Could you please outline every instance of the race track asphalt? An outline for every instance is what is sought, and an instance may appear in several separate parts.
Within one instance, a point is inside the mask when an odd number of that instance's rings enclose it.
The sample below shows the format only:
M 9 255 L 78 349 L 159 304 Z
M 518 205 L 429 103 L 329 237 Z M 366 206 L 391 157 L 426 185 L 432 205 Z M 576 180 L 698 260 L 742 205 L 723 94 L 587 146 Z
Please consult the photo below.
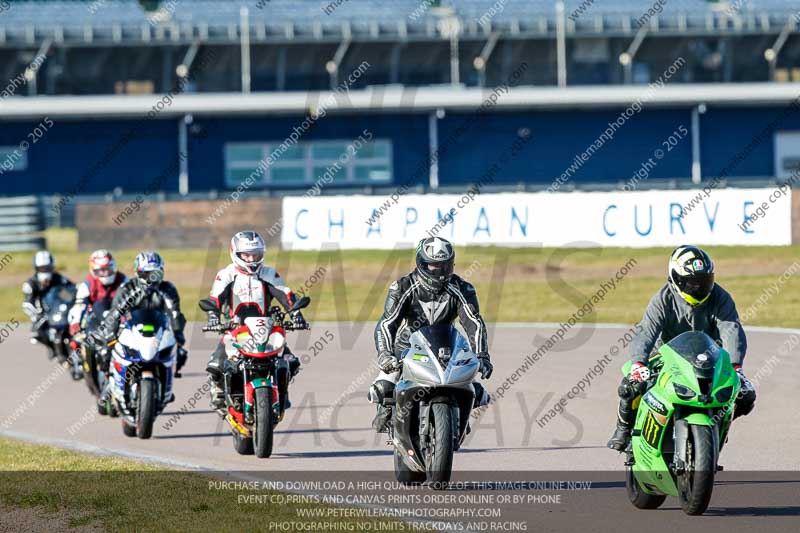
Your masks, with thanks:
M 204 388 L 206 359 L 217 339 L 193 324 L 189 337 L 190 360 L 175 388 L 176 401 L 157 419 L 152 440 L 124 437 L 119 420 L 99 416 L 83 382 L 76 382 L 45 357 L 44 348 L 28 344 L 26 327 L 20 327 L 0 345 L 4 369 L 0 377 L 0 434 L 77 449 L 164 462 L 180 467 L 231 472 L 385 472 L 392 472 L 391 448 L 369 428 L 375 408 L 366 402 L 366 391 L 375 374 L 371 323 L 322 323 L 305 333 L 290 336 L 290 344 L 305 364 L 290 389 L 293 406 L 276 429 L 274 452 L 269 460 L 235 454 L 229 433 L 204 396 L 191 408 L 186 400 Z M 625 497 L 622 457 L 604 447 L 615 421 L 616 390 L 625 356 L 623 326 L 585 325 L 576 329 L 518 377 L 479 419 L 454 462 L 454 472 L 504 472 L 538 479 L 536 473 L 546 473 L 547 479 L 572 474 L 597 480 L 599 491 L 535 515 L 542 530 L 561 530 L 566 523 L 590 524 L 601 508 L 605 521 L 612 516 L 651 516 L 632 508 Z M 794 422 L 798 408 L 800 332 L 764 328 L 748 330 L 749 350 L 745 368 L 760 393 L 754 413 L 736 421 L 720 461 L 724 466 L 703 531 L 750 525 L 762 531 L 800 523 L 800 426 Z M 491 326 L 490 336 L 495 375 L 485 384 L 491 392 L 515 373 L 527 356 L 557 329 L 549 324 L 504 324 Z M 579 397 L 568 400 L 565 413 L 545 422 L 540 418 L 593 368 L 601 356 L 610 353 L 612 362 L 587 384 Z M 685 520 L 674 498 L 664 505 L 676 517 L 670 532 Z M 522 507 L 508 511 L 530 519 L 532 509 Z M 326 331 L 334 340 L 324 346 Z M 615 530 L 632 518 L 622 518 Z

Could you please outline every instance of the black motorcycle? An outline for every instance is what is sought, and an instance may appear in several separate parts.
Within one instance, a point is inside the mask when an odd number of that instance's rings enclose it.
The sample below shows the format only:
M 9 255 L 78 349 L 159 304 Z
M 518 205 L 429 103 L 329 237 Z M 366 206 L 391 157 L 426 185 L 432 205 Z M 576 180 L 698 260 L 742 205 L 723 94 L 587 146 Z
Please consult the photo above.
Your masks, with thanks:
M 91 310 L 85 316 L 81 333 L 77 334 L 75 338 L 80 341 L 80 356 L 83 366 L 84 375 L 87 387 L 95 398 L 99 399 L 108 384 L 108 374 L 107 370 L 111 355 L 108 343 L 99 342 L 93 338 L 92 333 L 102 326 L 103 319 L 108 313 L 109 306 L 98 302 L 92 306 Z M 116 415 L 116 411 L 108 405 L 98 404 L 98 414 L 108 414 L 112 416 Z M 110 404 L 110 401 L 104 403 Z
M 41 300 L 41 313 L 33 328 L 37 330 L 45 326 L 47 327 L 47 339 L 52 349 L 49 355 L 57 360 L 60 365 L 68 362 L 70 358 L 68 313 L 75 299 L 76 291 L 75 287 L 70 285 L 60 285 L 49 290 Z

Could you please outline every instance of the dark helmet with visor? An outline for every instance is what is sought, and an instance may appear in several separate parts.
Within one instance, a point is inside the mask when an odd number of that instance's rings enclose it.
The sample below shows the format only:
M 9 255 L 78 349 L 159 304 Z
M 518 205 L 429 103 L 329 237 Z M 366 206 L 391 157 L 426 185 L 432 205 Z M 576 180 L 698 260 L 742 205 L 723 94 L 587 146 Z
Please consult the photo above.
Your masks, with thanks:
M 455 253 L 453 245 L 445 239 L 438 237 L 432 237 L 420 240 L 416 252 L 416 272 L 421 283 L 428 289 L 435 292 L 440 292 L 450 280 L 453 274 Z

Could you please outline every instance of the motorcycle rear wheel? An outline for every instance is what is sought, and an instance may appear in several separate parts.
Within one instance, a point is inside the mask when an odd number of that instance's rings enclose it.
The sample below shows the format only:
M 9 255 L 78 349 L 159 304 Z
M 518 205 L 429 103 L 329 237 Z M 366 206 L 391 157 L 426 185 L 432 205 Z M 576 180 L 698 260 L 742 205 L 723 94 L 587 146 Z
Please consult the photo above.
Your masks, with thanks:
M 704 513 L 710 503 L 716 470 L 713 433 L 713 428 L 709 426 L 690 425 L 690 439 L 687 443 L 687 467 L 685 472 L 678 476 L 677 484 L 681 506 L 684 512 L 689 515 L 700 515 Z
M 633 505 L 639 509 L 651 510 L 656 509 L 662 505 L 666 499 L 666 495 L 655 495 L 644 492 L 634 474 L 631 467 L 626 467 L 626 489 L 629 500 Z
M 274 433 L 273 429 L 271 388 L 265 387 L 255 389 L 255 423 L 253 427 L 254 434 L 253 439 L 255 450 L 255 455 L 260 458 L 266 458 L 271 455 L 273 447 L 273 441 Z
M 253 455 L 254 451 L 253 438 L 244 436 L 236 429 L 231 430 L 232 435 L 234 448 L 237 453 L 241 455 Z
M 128 423 L 123 418 L 122 423 L 122 429 L 125 436 L 130 437 L 136 437 L 136 426 Z
M 412 470 L 404 463 L 397 450 L 394 451 L 394 471 L 396 479 L 398 482 L 404 485 L 413 485 L 422 483 L 426 481 L 426 474 L 423 472 L 419 472 Z

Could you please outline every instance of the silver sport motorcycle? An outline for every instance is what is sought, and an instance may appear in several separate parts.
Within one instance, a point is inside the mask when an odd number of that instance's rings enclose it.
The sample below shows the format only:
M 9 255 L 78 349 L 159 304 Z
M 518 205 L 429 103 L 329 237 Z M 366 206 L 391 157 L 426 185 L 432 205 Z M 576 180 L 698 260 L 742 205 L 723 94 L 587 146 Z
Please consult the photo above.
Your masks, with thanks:
M 435 486 L 449 482 L 452 470 L 453 455 L 460 447 L 469 430 L 469 416 L 475 400 L 474 380 L 479 368 L 479 362 L 466 339 L 452 326 L 443 324 L 424 327 L 414 332 L 409 339 L 410 346 L 402 352 L 398 364 L 401 374 L 393 398 L 386 398 L 383 403 L 394 406 L 393 418 L 389 428 L 389 443 L 394 446 L 394 468 L 396 479 L 403 484 L 430 482 Z

